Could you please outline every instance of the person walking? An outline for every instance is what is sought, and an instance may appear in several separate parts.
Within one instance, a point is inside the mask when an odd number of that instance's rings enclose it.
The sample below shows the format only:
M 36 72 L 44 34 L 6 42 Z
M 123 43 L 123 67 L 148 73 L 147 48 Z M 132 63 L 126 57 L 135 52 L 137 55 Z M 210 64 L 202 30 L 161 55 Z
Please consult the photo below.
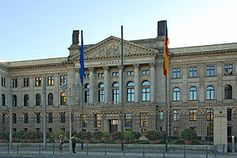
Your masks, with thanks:
M 76 153 L 75 149 L 76 145 L 76 140 L 74 136 L 71 138 L 72 144 L 72 149 L 73 153 Z

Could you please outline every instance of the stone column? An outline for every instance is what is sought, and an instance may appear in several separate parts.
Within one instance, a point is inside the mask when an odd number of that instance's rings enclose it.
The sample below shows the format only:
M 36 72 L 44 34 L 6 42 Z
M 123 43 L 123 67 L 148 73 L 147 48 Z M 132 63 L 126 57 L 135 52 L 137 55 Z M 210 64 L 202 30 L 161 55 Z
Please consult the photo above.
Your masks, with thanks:
M 108 75 L 109 68 L 110 67 L 106 66 L 104 68 L 104 87 L 105 97 L 104 95 L 105 99 L 105 104 L 108 104 L 109 102 L 109 83 L 110 85 L 109 80 L 109 73 Z
M 27 92 L 23 94 L 23 99 L 22 104 L 24 107 L 24 95 L 27 94 L 28 94 L 29 98 L 29 102 L 28 100 L 29 104 L 30 105 L 28 106 L 33 107 L 34 104 L 35 106 L 34 102 L 35 104 L 34 100 L 35 96 L 34 86 L 35 88 L 35 77 L 37 76 L 32 76 L 28 79 L 30 80 L 29 86 L 30 84 L 30 94 L 28 90 Z
M 135 91 L 134 100 L 135 102 L 139 102 L 140 87 L 139 76 L 139 64 L 135 64 L 133 65 L 134 67 L 134 81 L 135 85 L 134 89 Z
M 2 88 L 0 88 L 0 107 L 2 104 Z M 2 75 L 0 73 L 0 79 L 2 80 Z M 2 84 L 2 81 L 1 82 L 0 84 Z M 1 85 L 0 85 L 1 87 L 3 86 Z
M 59 94 L 60 96 L 59 92 L 59 88 L 60 84 L 59 86 L 60 82 L 59 83 L 60 79 L 60 76 L 61 75 L 58 74 L 54 75 L 54 79 L 55 83 L 54 81 L 55 87 L 53 95 L 53 100 L 54 106 L 58 106 L 60 103 L 59 99 L 60 100 Z
M 150 66 L 150 73 L 151 81 L 150 79 L 151 83 L 151 102 L 154 102 L 155 100 L 155 63 L 151 63 L 149 64 Z
M 92 67 L 90 68 L 89 69 L 89 73 L 90 71 L 89 78 L 90 79 L 89 84 L 90 88 L 89 93 L 89 104 L 93 104 L 94 102 L 94 86 L 95 88 L 94 83 L 94 68 Z
M 202 103 L 204 102 L 205 98 L 206 91 L 205 82 L 205 69 L 206 71 L 204 64 L 200 64 L 199 73 L 199 84 L 200 82 L 199 89 L 198 100 Z
M 216 96 L 215 96 L 217 100 L 217 102 L 222 102 L 224 97 L 223 94 L 223 90 L 224 92 L 223 87 L 224 89 L 223 84 L 223 77 L 222 79 L 223 71 L 223 63 L 217 63 L 216 69 L 217 81 L 217 85 Z

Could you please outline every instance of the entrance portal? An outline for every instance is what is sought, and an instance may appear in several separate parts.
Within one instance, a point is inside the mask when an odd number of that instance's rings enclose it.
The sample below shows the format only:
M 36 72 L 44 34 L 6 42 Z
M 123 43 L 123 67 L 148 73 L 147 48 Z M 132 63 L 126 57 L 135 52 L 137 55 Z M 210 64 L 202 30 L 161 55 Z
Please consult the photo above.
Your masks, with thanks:
M 109 132 L 112 133 L 118 130 L 118 120 L 116 119 L 111 119 L 113 120 L 108 120 L 109 126 Z

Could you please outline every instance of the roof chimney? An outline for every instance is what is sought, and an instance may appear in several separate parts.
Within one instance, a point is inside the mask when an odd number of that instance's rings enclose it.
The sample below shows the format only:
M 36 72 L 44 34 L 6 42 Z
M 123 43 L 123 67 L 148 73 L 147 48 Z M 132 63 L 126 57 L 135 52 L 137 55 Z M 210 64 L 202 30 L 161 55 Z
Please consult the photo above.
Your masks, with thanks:
M 72 45 L 77 44 L 79 44 L 79 30 L 73 30 L 72 39 Z
M 158 21 L 157 32 L 157 37 L 166 37 L 168 33 L 167 26 L 167 20 L 161 20 L 163 21 Z

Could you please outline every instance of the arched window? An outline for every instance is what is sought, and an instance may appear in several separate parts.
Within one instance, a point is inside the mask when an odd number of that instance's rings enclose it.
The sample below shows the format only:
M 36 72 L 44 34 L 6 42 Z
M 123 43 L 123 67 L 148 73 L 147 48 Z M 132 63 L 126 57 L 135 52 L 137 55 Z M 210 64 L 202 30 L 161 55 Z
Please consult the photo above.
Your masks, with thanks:
M 197 88 L 194 86 L 192 86 L 189 90 L 189 100 L 193 101 L 196 100 L 197 100 Z
M 143 81 L 141 86 L 142 90 L 142 101 L 150 101 L 150 82 L 148 81 Z
M 214 98 L 214 87 L 211 85 L 210 84 L 207 88 L 206 93 L 206 99 L 209 100 L 213 100 Z
M 175 101 L 180 101 L 180 95 L 181 91 L 180 93 L 180 88 L 176 87 L 173 89 L 173 95 L 171 96 L 173 96 L 172 100 Z
M 63 91 L 60 95 L 60 104 L 62 105 L 66 105 L 67 99 L 66 93 L 64 92 Z
M 112 103 L 114 104 L 118 104 L 119 102 L 119 98 L 120 100 L 119 95 L 119 83 L 118 82 L 114 82 L 112 85 Z
M 232 99 L 232 86 L 227 84 L 226 86 L 225 84 L 225 90 L 224 88 L 225 93 L 224 91 L 225 95 L 225 99 Z
M 98 88 L 98 102 L 100 103 L 104 102 L 104 84 L 103 83 L 99 83 Z
M 127 101 L 129 102 L 133 102 L 134 100 L 134 91 L 135 93 L 134 86 L 135 86 L 134 82 L 131 81 L 127 83 Z
M 48 95 L 48 105 L 53 105 L 53 95 L 54 94 L 50 93 Z
M 84 102 L 87 103 L 89 102 L 89 91 L 90 89 L 89 84 L 85 84 L 84 87 Z
M 18 96 L 14 95 L 12 97 L 12 105 L 13 107 L 17 106 L 17 97 Z
M 6 99 L 5 94 L 2 94 L 2 106 L 5 106 L 6 102 Z
M 26 94 L 24 96 L 24 106 L 29 106 L 29 96 L 30 95 Z
M 41 104 L 41 96 L 38 92 L 38 94 L 36 94 L 36 106 L 40 106 Z

